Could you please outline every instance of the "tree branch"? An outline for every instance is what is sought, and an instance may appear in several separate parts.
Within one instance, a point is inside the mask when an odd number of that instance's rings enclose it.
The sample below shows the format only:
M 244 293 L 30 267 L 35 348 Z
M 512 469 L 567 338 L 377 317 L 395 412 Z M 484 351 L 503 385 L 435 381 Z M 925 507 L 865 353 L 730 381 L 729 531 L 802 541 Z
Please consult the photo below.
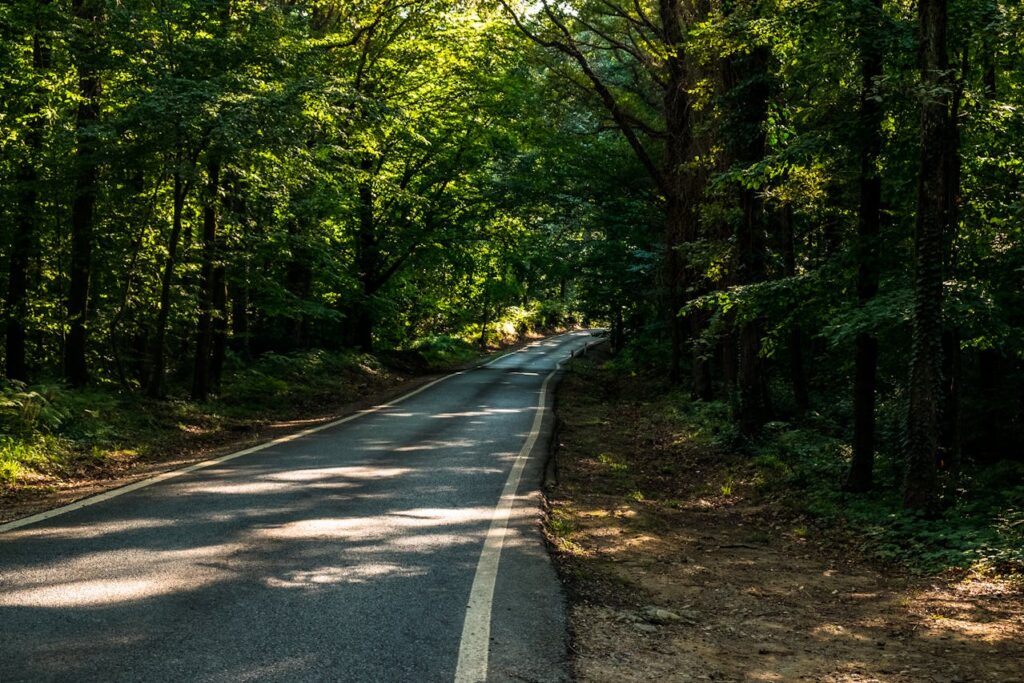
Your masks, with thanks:
M 558 17 L 546 0 L 542 2 L 544 13 L 561 34 L 564 40 L 551 40 L 543 38 L 529 28 L 522 19 L 510 6 L 507 0 L 498 0 L 519 30 L 533 42 L 545 48 L 558 50 L 575 61 L 592 86 L 594 90 L 640 161 L 662 193 L 668 194 L 668 186 L 664 175 L 654 162 L 634 130 L 633 123 L 637 121 L 621 107 L 614 94 L 597 74 L 575 41 L 570 30 Z

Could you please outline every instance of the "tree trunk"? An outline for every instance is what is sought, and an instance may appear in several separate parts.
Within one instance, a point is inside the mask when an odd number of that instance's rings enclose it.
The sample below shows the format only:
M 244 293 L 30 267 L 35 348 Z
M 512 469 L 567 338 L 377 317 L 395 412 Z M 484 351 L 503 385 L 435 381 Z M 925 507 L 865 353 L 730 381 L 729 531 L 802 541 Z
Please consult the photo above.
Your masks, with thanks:
M 881 210 L 881 179 L 877 166 L 882 147 L 882 108 L 877 98 L 877 81 L 882 76 L 884 56 L 880 37 L 882 14 L 882 0 L 872 0 L 871 6 L 860 19 L 860 50 L 862 73 L 860 108 L 860 194 L 857 253 L 858 269 L 857 290 L 859 306 L 864 307 L 877 295 L 879 284 L 879 245 Z M 849 491 L 864 492 L 872 488 L 875 446 L 875 410 L 878 355 L 878 340 L 871 331 L 863 331 L 856 336 L 853 397 L 854 429 L 852 459 L 845 486 Z
M 962 164 L 960 154 L 960 132 L 959 119 L 964 87 L 970 71 L 969 49 L 965 46 L 962 59 L 960 77 L 953 91 L 949 117 L 948 153 L 946 159 L 946 239 L 944 250 L 947 261 L 944 277 L 955 278 L 958 270 L 958 257 L 956 242 L 959 225 Z M 949 322 L 943 332 L 943 391 L 941 421 L 942 425 L 941 444 L 942 454 L 940 464 L 946 469 L 953 471 L 959 470 L 961 459 L 960 394 L 962 362 L 960 345 L 961 333 L 954 322 Z
M 625 339 L 622 309 L 620 306 L 616 306 L 612 322 L 612 327 L 610 337 L 610 341 L 612 354 L 618 354 L 623 350 Z
M 232 277 L 230 281 L 229 292 L 231 303 L 231 337 L 230 344 L 233 351 L 241 356 L 243 360 L 247 362 L 251 359 L 249 302 L 248 265 L 246 261 L 243 265 L 242 277 Z
M 488 328 L 491 321 L 491 308 L 487 298 L 485 297 L 482 310 L 481 321 L 481 329 L 477 344 L 480 350 L 486 350 L 487 346 Z
M 29 375 L 26 353 L 28 316 L 28 275 L 30 260 L 35 248 L 37 229 L 38 172 L 39 154 L 42 147 L 43 121 L 40 115 L 41 111 L 40 92 L 34 92 L 27 113 L 29 120 L 25 143 L 26 155 L 19 168 L 17 177 L 18 189 L 18 210 L 14 234 L 11 241 L 5 326 L 5 350 L 6 376 L 12 380 L 28 381 Z M 51 51 L 43 35 L 43 30 L 38 21 L 33 35 L 33 68 L 37 78 L 41 78 L 50 66 Z M 44 6 L 49 4 L 49 0 L 39 0 L 38 5 Z
M 36 215 L 38 175 L 34 166 L 36 154 L 32 154 L 21 166 L 18 175 L 18 217 L 10 247 L 10 252 L 5 323 L 5 350 L 6 376 L 11 380 L 28 381 L 29 377 L 26 356 L 28 305 L 27 297 L 28 287 L 28 270 L 36 233 Z M 29 131 L 28 149 L 38 149 L 38 136 L 35 130 Z M 35 118 L 30 125 L 35 129 L 37 124 Z
M 691 163 L 695 154 L 687 69 L 684 52 L 685 37 L 683 9 L 679 0 L 660 0 L 659 9 L 667 52 L 667 76 L 663 101 L 666 137 L 666 154 L 663 173 L 666 195 L 666 271 L 668 294 L 668 318 L 671 340 L 670 380 L 675 384 L 682 380 L 682 361 L 688 329 L 699 328 L 700 317 L 687 319 L 680 315 L 685 301 L 685 292 L 693 280 L 691 269 L 680 254 L 680 247 L 695 240 L 697 223 L 695 208 L 698 183 Z M 706 370 L 702 354 L 694 347 L 693 358 L 694 393 Z M 707 14 L 706 3 L 700 2 L 695 10 L 702 16 Z
M 770 92 L 768 70 L 770 51 L 767 46 L 755 46 L 749 53 L 731 57 L 726 65 L 727 104 L 731 121 L 727 126 L 731 156 L 743 168 L 757 163 L 764 158 L 766 139 L 765 130 Z M 742 323 L 738 332 L 739 352 L 737 370 L 738 399 L 736 416 L 742 430 L 749 435 L 755 433 L 770 419 L 771 411 L 765 367 L 760 354 L 763 321 L 756 317 Z M 741 215 L 736 227 L 736 280 L 739 285 L 755 284 L 764 280 L 767 273 L 767 249 L 763 204 L 756 189 L 742 184 L 738 189 Z
M 310 265 L 311 255 L 303 242 L 303 238 L 297 219 L 291 219 L 287 227 L 291 255 L 286 268 L 286 286 L 290 294 L 294 296 L 297 301 L 304 302 L 310 297 L 313 279 L 313 273 Z M 305 315 L 297 310 L 288 320 L 288 342 L 291 348 L 298 349 L 307 346 L 307 323 Z
M 998 21 L 999 13 L 995 2 L 989 4 L 983 15 L 981 58 L 983 93 L 987 100 L 996 99 L 998 85 L 996 53 L 996 45 L 998 36 L 994 35 L 991 27 Z
M 359 166 L 363 176 L 359 186 L 359 196 L 360 204 L 358 233 L 356 239 L 356 259 L 361 290 L 359 299 L 356 303 L 351 322 L 354 345 L 362 351 L 368 353 L 372 351 L 374 326 L 373 298 L 375 293 L 379 267 L 378 251 L 374 210 L 375 199 L 372 185 L 373 159 L 366 155 Z
M 936 465 L 939 438 L 942 391 L 942 304 L 948 207 L 949 103 L 948 61 L 946 49 L 947 0 L 919 0 L 920 64 L 924 97 L 921 115 L 920 161 L 915 236 L 913 332 L 906 445 L 906 468 L 903 489 L 903 506 L 930 514 L 937 513 L 939 505 L 939 484 Z
M 71 245 L 69 291 L 67 302 L 68 335 L 65 341 L 64 358 L 65 379 L 73 386 L 82 386 L 89 380 L 86 356 L 88 307 L 92 265 L 94 218 L 98 178 L 97 146 L 95 129 L 99 116 L 99 101 L 101 86 L 99 71 L 99 25 L 102 20 L 103 4 L 100 0 L 72 0 L 72 16 L 82 27 L 73 38 L 73 55 L 78 74 L 78 92 L 80 99 L 77 112 L 74 182 L 74 197 L 71 210 Z
M 218 263 L 213 270 L 213 298 L 212 302 L 214 315 L 212 323 L 212 344 L 210 364 L 210 389 L 216 393 L 220 392 L 228 338 L 228 316 L 227 293 L 223 255 L 218 253 Z
M 210 158 L 207 169 L 207 188 L 203 216 L 203 244 L 200 289 L 199 297 L 200 301 L 192 392 L 192 400 L 205 401 L 208 397 L 211 387 L 210 365 L 213 330 L 214 307 L 217 284 L 217 231 L 218 213 L 217 209 L 219 185 L 220 161 L 214 157 Z
M 941 443 L 942 451 L 940 463 L 944 469 L 955 472 L 960 469 L 962 454 L 961 444 L 962 440 L 960 413 L 960 389 L 962 370 L 962 355 L 960 351 L 960 335 L 958 330 L 948 328 L 943 334 L 942 344 L 944 365 L 943 372 L 943 405 Z
M 713 396 L 713 389 L 711 369 L 711 358 L 714 348 L 702 339 L 709 317 L 706 311 L 693 311 L 690 316 L 691 336 L 694 346 L 692 373 L 692 398 L 699 400 L 711 400 Z
M 735 314 L 731 312 L 726 315 L 725 326 L 726 332 L 722 335 L 719 345 L 719 351 L 721 358 L 722 377 L 726 393 L 730 398 L 735 396 L 738 377 L 738 367 L 737 340 L 735 330 Z
M 172 226 L 168 244 L 168 252 L 161 278 L 161 288 L 158 314 L 152 349 L 151 372 L 147 393 L 152 397 L 161 398 L 166 393 L 164 384 L 166 359 L 165 340 L 170 311 L 170 296 L 177 259 L 178 245 L 181 236 L 183 208 L 188 189 L 181 176 L 180 168 L 174 174 Z
M 792 322 L 788 337 L 790 382 L 796 407 L 801 413 L 809 409 L 809 396 L 804 351 L 804 333 L 799 320 Z M 785 275 L 791 279 L 796 276 L 796 241 L 792 206 L 787 204 L 778 211 L 778 218 Z

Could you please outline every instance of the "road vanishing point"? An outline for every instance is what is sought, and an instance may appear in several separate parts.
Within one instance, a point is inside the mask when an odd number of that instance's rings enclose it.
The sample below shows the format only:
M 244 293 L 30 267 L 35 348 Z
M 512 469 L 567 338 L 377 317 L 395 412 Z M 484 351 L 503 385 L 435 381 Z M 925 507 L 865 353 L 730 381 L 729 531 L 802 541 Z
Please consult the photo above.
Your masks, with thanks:
M 539 341 L 478 368 L 450 375 L 382 406 L 288 437 L 135 484 L 60 509 L 0 526 L 0 681 L 146 681 L 560 681 L 569 678 L 563 593 L 540 534 L 540 492 L 551 422 L 550 393 L 558 364 L 593 340 L 587 331 L 579 331 Z

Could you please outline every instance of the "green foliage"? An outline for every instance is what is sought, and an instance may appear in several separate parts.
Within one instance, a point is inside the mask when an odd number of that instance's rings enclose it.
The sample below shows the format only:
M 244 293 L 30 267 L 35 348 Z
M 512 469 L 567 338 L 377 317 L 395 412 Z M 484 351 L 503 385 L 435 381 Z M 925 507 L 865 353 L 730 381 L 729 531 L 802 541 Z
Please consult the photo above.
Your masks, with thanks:
M 602 453 L 598 455 L 598 461 L 611 473 L 617 477 L 624 477 L 628 475 L 629 471 L 628 463 L 617 457 L 612 454 L 606 453 Z
M 186 438 L 235 426 L 247 427 L 269 419 L 292 419 L 316 414 L 359 397 L 391 381 L 393 373 L 374 356 L 347 351 L 335 353 L 320 350 L 287 354 L 267 354 L 249 365 L 234 358 L 235 367 L 228 372 L 221 395 L 205 405 L 183 400 L 165 401 L 148 400 L 108 386 L 71 390 L 53 386 L 5 385 L 1 413 L 4 432 L 0 439 L 0 486 L 44 484 L 85 473 L 109 460 L 129 461 L 184 444 Z
M 669 361 L 668 349 L 658 332 L 664 330 L 651 329 L 630 339 L 626 345 L 610 362 L 610 367 L 622 371 L 632 371 L 638 369 L 665 368 Z
M 0 164 L 0 268 L 5 276 L 19 232 L 28 230 L 28 250 L 39 257 L 28 280 L 24 326 L 35 336 L 28 361 L 36 378 L 58 373 L 61 367 L 70 240 L 66 237 L 75 157 L 79 47 L 102 56 L 102 111 L 85 134 L 101 140 L 94 159 L 100 168 L 95 215 L 88 353 L 93 378 L 136 390 L 150 387 L 160 343 L 172 396 L 191 378 L 203 292 L 202 266 L 212 258 L 201 237 L 212 210 L 216 215 L 213 250 L 223 270 L 229 300 L 213 317 L 227 323 L 233 350 L 247 362 L 268 352 L 280 356 L 322 347 L 336 353 L 350 347 L 405 348 L 415 339 L 506 323 L 506 312 L 520 306 L 522 320 L 510 320 L 516 334 L 559 326 L 574 300 L 561 232 L 572 222 L 545 198 L 539 178 L 557 161 L 532 149 L 563 147 L 560 126 L 538 136 L 536 121 L 546 115 L 541 72 L 526 62 L 519 37 L 492 7 L 438 1 L 346 3 L 328 9 L 303 3 L 241 1 L 229 3 L 99 3 L 105 11 L 87 35 L 72 29 L 67 3 L 14 3 L 0 18 L 2 157 Z M 251 398 L 288 390 L 257 367 L 246 382 L 226 389 Z M 32 41 L 46 47 L 49 63 L 33 63 Z M 213 167 L 220 168 L 218 187 L 209 187 Z M 570 157 L 582 144 L 564 145 Z
M 447 335 L 435 335 L 414 341 L 411 348 L 415 351 L 425 360 L 429 367 L 436 368 L 445 368 L 467 362 L 477 357 L 478 352 L 471 344 L 464 339 Z
M 385 375 L 387 371 L 373 356 L 351 352 L 335 353 L 321 350 L 286 354 L 267 353 L 251 364 L 243 366 L 228 379 L 217 401 L 220 409 L 228 414 L 250 414 L 254 411 L 271 411 L 283 405 L 314 405 L 319 401 L 344 399 L 351 390 L 347 381 L 357 378 L 364 382 L 369 378 Z
M 838 488 L 847 467 L 849 448 L 841 439 L 826 436 L 820 428 L 776 424 L 757 445 L 751 464 L 756 473 L 756 480 L 766 494 L 784 497 L 796 512 L 807 515 L 826 528 L 846 528 L 859 552 L 882 561 L 902 564 L 918 572 L 933 574 L 952 569 L 981 571 L 1005 577 L 1024 576 L 1024 547 L 1021 543 L 1024 505 L 1024 465 L 1007 460 L 993 467 L 972 468 L 960 476 L 961 489 L 954 502 L 938 519 L 903 510 L 895 486 L 898 476 L 893 458 L 883 460 L 878 491 L 865 496 L 845 493 Z
M 61 405 L 66 392 L 56 386 L 40 386 L 29 389 L 24 384 L 12 381 L 0 383 L 0 432 L 19 435 L 29 435 L 36 432 L 53 433 L 68 417 L 68 413 Z
M 505 345 L 580 322 L 600 321 L 612 328 L 616 370 L 664 375 L 675 369 L 711 381 L 691 388 L 712 401 L 679 403 L 695 439 L 753 456 L 764 484 L 806 492 L 806 506 L 821 517 L 854 500 L 838 492 L 851 441 L 853 349 L 867 334 L 878 340 L 877 407 L 880 488 L 889 493 L 901 474 L 896 454 L 905 437 L 914 304 L 924 302 L 912 279 L 923 100 L 928 94 L 918 69 L 918 27 L 911 4 L 801 0 L 700 3 L 678 16 L 650 2 L 494 3 L 417 0 L 358 2 L 98 2 L 96 21 L 75 20 L 73 3 L 23 1 L 0 4 L 0 321 L 8 342 L 24 336 L 26 358 L 2 358 L 10 375 L 34 382 L 0 384 L 0 419 L 8 480 L 61 453 L 116 449 L 160 424 L 135 408 L 143 395 L 181 397 L 208 361 L 215 399 L 202 407 L 181 400 L 157 405 L 181 422 L 203 415 L 211 425 L 284 405 L 307 408 L 388 372 L 362 351 L 374 349 L 410 366 L 441 368 L 470 361 L 479 347 Z M 942 323 L 928 341 L 946 357 L 944 385 L 960 392 L 960 411 L 946 419 L 942 453 L 962 451 L 966 470 L 1024 454 L 1024 287 L 1024 49 L 1024 11 L 1006 0 L 950 0 L 949 78 L 957 116 L 956 223 L 928 272 L 941 273 Z M 94 388 L 70 390 L 56 385 L 70 336 L 68 303 L 73 253 L 90 253 L 86 354 Z M 879 236 L 860 239 L 864 180 L 882 183 Z M 77 195 L 96 197 L 87 251 L 69 234 Z M 991 534 L 1003 548 L 1020 528 L 1012 504 L 992 502 Z M 952 508 L 986 498 L 982 488 L 949 482 Z M 881 150 L 866 156 L 868 103 L 877 104 Z M 94 72 L 100 81 L 97 118 L 91 119 L 80 77 Z M 766 408 L 742 434 L 728 416 L 760 401 Z M 864 57 L 876 47 L 883 52 L 880 76 L 864 84 Z M 92 187 L 80 187 L 85 164 L 99 169 Z M 864 499 L 887 516 L 893 509 L 885 497 Z M 200 327 L 209 318 L 213 331 L 208 350 Z M 878 292 L 861 282 L 877 270 Z M 1013 488 L 993 479 L 993 497 Z

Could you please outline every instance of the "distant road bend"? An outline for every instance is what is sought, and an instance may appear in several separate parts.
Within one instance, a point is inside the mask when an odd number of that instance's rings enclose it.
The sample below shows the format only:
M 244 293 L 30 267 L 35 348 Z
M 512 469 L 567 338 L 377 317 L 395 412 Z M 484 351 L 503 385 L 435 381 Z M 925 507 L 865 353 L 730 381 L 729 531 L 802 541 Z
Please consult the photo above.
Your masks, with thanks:
M 0 526 L 0 681 L 412 681 L 558 681 L 567 679 L 564 610 L 560 588 L 537 529 L 538 492 L 549 423 L 549 378 L 559 362 L 594 339 L 587 331 L 545 339 L 478 369 L 452 375 L 371 412 L 286 440 L 44 519 Z

